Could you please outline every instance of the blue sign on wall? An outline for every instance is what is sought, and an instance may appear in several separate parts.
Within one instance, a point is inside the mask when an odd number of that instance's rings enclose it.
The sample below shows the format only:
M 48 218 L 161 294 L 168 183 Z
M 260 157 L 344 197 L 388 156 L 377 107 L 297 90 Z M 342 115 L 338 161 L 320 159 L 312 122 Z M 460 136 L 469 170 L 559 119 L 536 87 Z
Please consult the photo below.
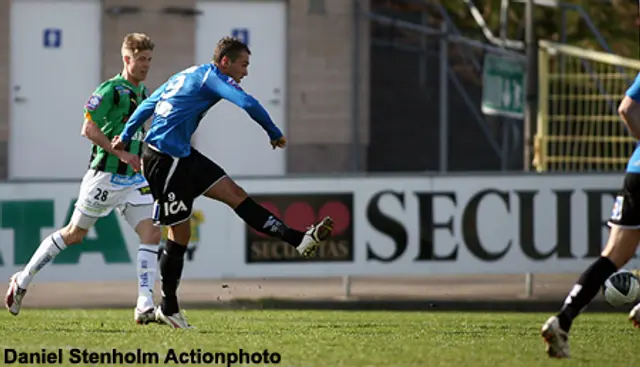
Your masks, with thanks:
M 232 37 L 236 38 L 248 46 L 249 46 L 249 29 L 247 28 L 234 28 L 231 33 Z
M 44 29 L 43 36 L 43 44 L 45 48 L 60 48 L 62 41 L 62 30 L 58 28 L 48 28 Z

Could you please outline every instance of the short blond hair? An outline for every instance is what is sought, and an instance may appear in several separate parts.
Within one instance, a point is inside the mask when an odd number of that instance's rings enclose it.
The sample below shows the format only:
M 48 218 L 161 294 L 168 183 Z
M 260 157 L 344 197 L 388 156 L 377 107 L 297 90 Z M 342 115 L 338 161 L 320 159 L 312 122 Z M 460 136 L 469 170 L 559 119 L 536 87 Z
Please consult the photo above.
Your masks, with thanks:
M 126 35 L 123 41 L 121 51 L 123 56 L 129 54 L 134 56 L 138 53 L 142 51 L 153 51 L 155 47 L 154 43 L 150 37 L 142 33 L 131 33 Z

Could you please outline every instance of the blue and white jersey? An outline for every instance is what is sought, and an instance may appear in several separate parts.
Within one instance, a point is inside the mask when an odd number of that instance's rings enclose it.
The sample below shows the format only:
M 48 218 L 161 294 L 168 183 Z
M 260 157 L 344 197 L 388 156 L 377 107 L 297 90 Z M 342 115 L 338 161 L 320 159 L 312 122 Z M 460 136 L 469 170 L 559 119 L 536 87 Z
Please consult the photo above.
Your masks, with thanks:
M 176 157 L 185 157 L 189 155 L 191 150 L 191 139 L 201 120 L 210 108 L 223 99 L 227 100 L 245 110 L 266 132 L 271 140 L 276 140 L 283 135 L 279 128 L 272 121 L 268 113 L 258 101 L 246 92 L 230 77 L 224 74 L 212 63 L 208 63 L 197 66 L 193 66 L 174 75 L 139 106 L 126 124 L 120 139 L 125 143 L 129 142 L 135 132 L 147 119 L 153 115 L 151 126 L 146 135 L 145 141 L 164 153 Z

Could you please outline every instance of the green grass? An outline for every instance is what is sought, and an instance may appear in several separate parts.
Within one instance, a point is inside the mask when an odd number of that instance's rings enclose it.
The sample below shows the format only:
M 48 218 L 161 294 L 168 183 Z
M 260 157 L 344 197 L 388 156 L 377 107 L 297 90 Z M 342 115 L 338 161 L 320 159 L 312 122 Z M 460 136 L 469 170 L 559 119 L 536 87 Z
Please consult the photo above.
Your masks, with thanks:
M 640 366 L 638 351 L 640 332 L 632 328 L 623 314 L 584 314 L 574 324 L 571 340 L 573 359 L 566 361 L 549 361 L 544 354 L 539 329 L 549 314 L 434 313 L 297 311 L 239 311 L 197 310 L 187 311 L 190 322 L 198 328 L 193 330 L 174 330 L 158 324 L 139 326 L 132 322 L 132 310 L 26 310 L 17 318 L 5 312 L 0 313 L 0 346 L 3 350 L 0 363 L 5 364 L 4 349 L 10 348 L 25 352 L 37 352 L 44 348 L 52 352 L 62 347 L 65 354 L 65 363 L 55 365 L 69 365 L 70 348 L 79 348 L 97 352 L 114 349 L 125 352 L 140 348 L 146 352 L 158 352 L 162 361 L 170 347 L 179 353 L 199 349 L 203 352 L 236 352 L 241 348 L 247 352 L 279 352 L 282 366 L 426 366 L 560 366 Z

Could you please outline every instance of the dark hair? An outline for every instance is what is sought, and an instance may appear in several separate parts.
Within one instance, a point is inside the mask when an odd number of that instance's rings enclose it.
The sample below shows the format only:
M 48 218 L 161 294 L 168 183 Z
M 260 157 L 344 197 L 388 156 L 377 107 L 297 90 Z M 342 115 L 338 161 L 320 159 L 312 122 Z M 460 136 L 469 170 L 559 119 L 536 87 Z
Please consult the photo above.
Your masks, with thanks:
M 213 59 L 214 63 L 218 64 L 224 56 L 230 57 L 231 61 L 235 61 L 241 52 L 245 51 L 250 55 L 251 53 L 247 45 L 235 38 L 228 36 L 221 39 L 217 44 L 214 53 Z

